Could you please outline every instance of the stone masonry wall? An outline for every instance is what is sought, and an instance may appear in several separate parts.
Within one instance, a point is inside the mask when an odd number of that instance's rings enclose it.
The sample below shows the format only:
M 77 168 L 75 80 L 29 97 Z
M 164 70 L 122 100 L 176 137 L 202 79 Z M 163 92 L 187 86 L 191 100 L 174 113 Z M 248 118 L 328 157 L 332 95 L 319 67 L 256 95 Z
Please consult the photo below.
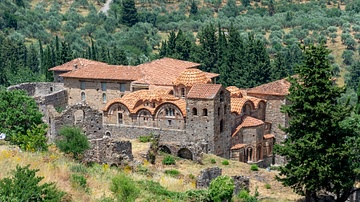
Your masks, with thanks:
M 100 110 L 105 107 L 106 103 L 116 98 L 122 97 L 126 92 L 120 92 L 120 83 L 126 83 L 126 91 L 129 92 L 130 90 L 130 81 L 126 81 L 122 82 L 113 81 L 87 80 L 89 81 L 84 80 L 85 84 L 85 90 L 80 90 L 80 80 L 78 79 L 64 78 L 65 87 L 69 89 L 68 90 L 69 101 L 69 105 L 73 105 L 78 103 L 82 103 L 81 93 L 84 92 L 85 94 L 85 102 L 91 106 L 95 109 Z M 106 82 L 106 91 L 102 91 L 101 82 Z M 104 103 L 103 96 L 104 92 L 106 95 L 106 99 Z
M 217 177 L 222 175 L 222 169 L 218 167 L 215 167 L 211 168 L 207 168 L 203 170 L 201 170 L 199 176 L 197 177 L 196 186 L 197 189 L 203 189 L 209 187 L 211 180 L 215 179 Z
M 30 83 L 24 83 L 8 87 L 8 90 L 13 90 L 17 89 L 21 90 L 25 90 L 29 96 L 33 96 L 36 97 L 41 96 L 45 96 L 53 93 L 56 92 L 64 90 L 64 86 L 62 83 L 46 82 L 32 82 Z

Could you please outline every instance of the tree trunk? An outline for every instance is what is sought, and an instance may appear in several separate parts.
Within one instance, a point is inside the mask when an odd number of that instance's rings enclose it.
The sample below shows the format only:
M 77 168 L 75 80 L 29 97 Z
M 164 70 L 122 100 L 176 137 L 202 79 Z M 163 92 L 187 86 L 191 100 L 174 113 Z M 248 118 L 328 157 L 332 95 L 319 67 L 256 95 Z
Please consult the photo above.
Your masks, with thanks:
M 305 202 L 312 202 L 312 196 L 311 198 L 312 193 L 310 191 L 306 190 L 305 195 L 306 193 L 305 198 Z

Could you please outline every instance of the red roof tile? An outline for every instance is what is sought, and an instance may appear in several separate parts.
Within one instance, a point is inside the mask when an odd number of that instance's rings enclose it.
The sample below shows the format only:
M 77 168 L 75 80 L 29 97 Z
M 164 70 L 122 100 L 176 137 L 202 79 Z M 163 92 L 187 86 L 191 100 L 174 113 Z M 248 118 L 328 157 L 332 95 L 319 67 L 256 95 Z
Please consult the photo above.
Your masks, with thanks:
M 245 144 L 238 144 L 234 145 L 232 148 L 231 146 L 231 150 L 235 150 L 238 149 L 243 148 L 247 145 Z
M 246 96 L 247 97 L 239 98 L 231 98 L 230 105 L 231 103 L 231 112 L 234 113 L 241 114 L 242 112 L 243 107 L 245 103 L 246 103 L 250 104 L 253 108 L 255 107 L 253 102 Z
M 289 89 L 291 84 L 285 79 L 280 79 L 282 80 L 279 80 L 265 84 L 252 88 L 247 91 L 248 94 L 255 94 L 274 95 L 279 95 L 284 96 L 288 94 L 289 94 Z
M 242 98 L 243 96 L 241 90 L 235 86 L 230 86 L 226 88 L 230 93 L 230 97 L 235 98 Z
M 107 65 L 106 63 L 90 60 L 82 58 L 77 58 L 63 64 L 49 69 L 49 71 L 71 71 L 75 69 L 75 67 L 78 69 L 91 65 Z
M 270 139 L 276 137 L 272 134 L 266 134 L 265 136 L 264 134 L 264 139 Z
M 254 105 L 255 109 L 257 109 L 260 102 L 262 102 L 266 103 L 266 100 L 261 99 L 249 96 L 245 96 L 245 98 L 252 101 Z
M 195 68 L 189 68 L 191 69 L 187 69 L 180 73 L 180 74 L 173 83 L 173 84 L 177 86 L 179 85 L 183 85 L 187 87 L 190 87 L 194 85 L 195 84 L 202 84 L 211 83 L 211 79 L 206 76 L 205 72 Z
M 232 138 L 233 137 L 243 128 L 248 127 L 253 127 L 258 126 L 264 124 L 264 122 L 263 121 L 250 116 L 245 115 L 242 120 L 241 124 L 238 125 L 232 134 Z
M 187 98 L 192 98 L 209 99 L 213 99 L 220 89 L 221 89 L 222 85 L 220 84 L 194 84 L 192 88 L 190 90 L 187 95 Z

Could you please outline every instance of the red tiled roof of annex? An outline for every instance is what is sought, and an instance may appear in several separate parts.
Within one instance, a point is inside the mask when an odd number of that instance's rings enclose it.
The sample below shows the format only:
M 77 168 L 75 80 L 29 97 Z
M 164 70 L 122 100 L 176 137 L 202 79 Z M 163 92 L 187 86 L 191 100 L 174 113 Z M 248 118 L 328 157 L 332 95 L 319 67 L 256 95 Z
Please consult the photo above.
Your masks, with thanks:
M 276 137 L 272 134 L 266 134 L 265 136 L 264 134 L 264 139 L 270 139 Z
M 274 95 L 278 95 L 283 96 L 289 94 L 289 89 L 291 84 L 286 79 L 283 79 L 279 80 L 265 84 L 252 88 L 247 91 L 248 94 L 255 94 Z
M 89 64 L 81 68 L 62 74 L 61 75 L 62 77 L 67 78 L 93 79 L 114 80 L 136 80 L 140 78 L 141 78 L 142 74 L 140 72 L 136 67 L 132 66 L 125 66 L 109 65 L 104 63 L 100 64 Z
M 180 73 L 180 74 L 173 83 L 173 84 L 177 86 L 179 85 L 183 85 L 187 87 L 190 87 L 194 85 L 195 84 L 202 84 L 211 83 L 211 79 L 206 76 L 206 73 L 200 70 L 195 68 L 190 68 L 192 69 L 187 69 Z
M 191 98 L 208 99 L 213 99 L 218 92 L 222 86 L 221 84 L 194 84 L 192 88 L 190 90 L 187 95 L 187 98 Z
M 263 124 L 265 123 L 261 120 L 260 120 L 247 115 L 243 117 L 242 123 L 238 125 L 232 134 L 232 137 L 234 137 L 242 128 L 247 127 L 253 127 L 258 126 Z
M 241 91 L 238 87 L 234 86 L 229 86 L 226 88 L 230 93 L 230 97 L 233 98 L 242 98 L 243 96 Z
M 106 63 L 90 60 L 82 58 L 77 58 L 63 64 L 49 69 L 49 71 L 71 71 L 75 69 L 76 68 L 81 69 L 79 68 L 85 67 L 91 65 L 107 65 Z
M 237 144 L 231 147 L 231 150 L 235 150 L 238 149 L 243 148 L 247 145 L 245 144 L 240 144 L 242 143 L 238 144 Z
M 249 97 L 244 97 L 242 98 L 231 98 L 231 103 L 230 101 L 231 107 L 231 112 L 234 113 L 241 114 L 242 112 L 243 107 L 245 103 L 247 103 L 251 105 L 251 106 L 255 108 L 254 103 L 249 99 L 247 98 Z
M 172 83 L 180 74 L 180 73 L 189 68 L 194 68 L 200 66 L 200 64 L 187 61 L 185 61 L 169 58 L 164 58 L 156 60 L 147 63 L 141 64 L 137 66 L 141 71 L 144 76 L 136 81 L 138 83 L 143 83 L 155 85 L 172 85 Z

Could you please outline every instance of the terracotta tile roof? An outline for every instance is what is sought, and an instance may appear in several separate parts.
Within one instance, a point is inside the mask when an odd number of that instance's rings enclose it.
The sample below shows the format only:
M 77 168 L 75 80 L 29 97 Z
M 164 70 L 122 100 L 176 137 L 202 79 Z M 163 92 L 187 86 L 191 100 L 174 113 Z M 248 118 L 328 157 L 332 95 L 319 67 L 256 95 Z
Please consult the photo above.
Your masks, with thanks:
M 255 107 L 253 102 L 249 99 L 247 98 L 249 97 L 245 97 L 241 98 L 231 98 L 230 102 L 231 106 L 231 112 L 234 113 L 241 114 L 242 112 L 243 107 L 245 103 L 246 103 L 250 104 L 253 108 Z
M 249 127 L 253 127 L 258 126 L 264 124 L 264 122 L 263 121 L 250 116 L 245 115 L 242 120 L 241 124 L 238 125 L 232 134 L 232 138 L 233 137 L 243 128 Z
M 265 84 L 252 88 L 247 91 L 248 94 L 256 94 L 273 95 L 277 95 L 284 96 L 288 94 L 289 94 L 289 89 L 291 84 L 285 79 L 281 79 L 270 83 Z
M 233 146 L 232 145 L 231 150 L 241 149 L 239 148 L 243 148 L 247 145 L 245 144 L 237 144 Z
M 245 96 L 245 98 L 252 101 L 254 105 L 255 109 L 257 109 L 260 102 L 264 102 L 267 103 L 265 102 L 267 101 L 262 99 L 249 96 Z
M 235 86 L 230 86 L 226 88 L 230 93 L 230 97 L 233 98 L 242 98 L 243 96 L 240 89 Z
M 75 66 L 79 69 L 83 67 L 89 66 L 89 65 L 93 66 L 96 65 L 94 66 L 100 65 L 98 66 L 107 65 L 106 63 L 90 60 L 82 58 L 77 58 L 63 64 L 49 69 L 49 71 L 71 71 L 75 69 Z
M 180 74 L 173 83 L 173 84 L 177 86 L 179 85 L 183 85 L 187 87 L 190 87 L 194 85 L 195 84 L 204 84 L 213 82 L 211 80 L 211 79 L 206 76 L 205 72 L 195 68 L 190 68 L 192 69 L 187 69 L 180 73 Z
M 153 116 L 157 108 L 162 104 L 167 103 L 171 103 L 177 106 L 183 114 L 185 117 L 186 115 L 186 102 L 184 99 L 180 99 L 169 94 L 167 90 L 140 90 L 125 95 L 121 98 L 117 98 L 112 100 L 106 104 L 106 105 L 103 109 L 103 111 L 108 111 L 111 105 L 115 104 L 116 103 L 120 103 L 126 106 L 128 109 L 130 113 L 136 113 L 140 110 L 143 109 L 147 109 Z M 154 108 L 149 106 L 144 106 L 143 103 L 147 102 L 147 101 L 151 103 L 152 102 L 156 102 L 157 104 L 158 105 Z
M 141 71 L 144 76 L 143 77 L 138 79 L 137 82 L 140 83 L 144 83 L 156 85 L 172 85 L 172 83 L 180 74 L 180 73 L 189 68 L 192 68 L 200 66 L 200 64 L 187 61 L 185 61 L 169 58 L 164 58 L 156 60 L 147 63 L 141 64 L 137 66 Z
M 264 134 L 264 139 L 270 139 L 276 137 L 272 134 L 266 134 L 265 136 Z
M 192 98 L 209 99 L 213 99 L 220 89 L 221 89 L 222 85 L 220 84 L 194 84 L 192 88 L 190 90 L 187 95 L 187 98 Z

